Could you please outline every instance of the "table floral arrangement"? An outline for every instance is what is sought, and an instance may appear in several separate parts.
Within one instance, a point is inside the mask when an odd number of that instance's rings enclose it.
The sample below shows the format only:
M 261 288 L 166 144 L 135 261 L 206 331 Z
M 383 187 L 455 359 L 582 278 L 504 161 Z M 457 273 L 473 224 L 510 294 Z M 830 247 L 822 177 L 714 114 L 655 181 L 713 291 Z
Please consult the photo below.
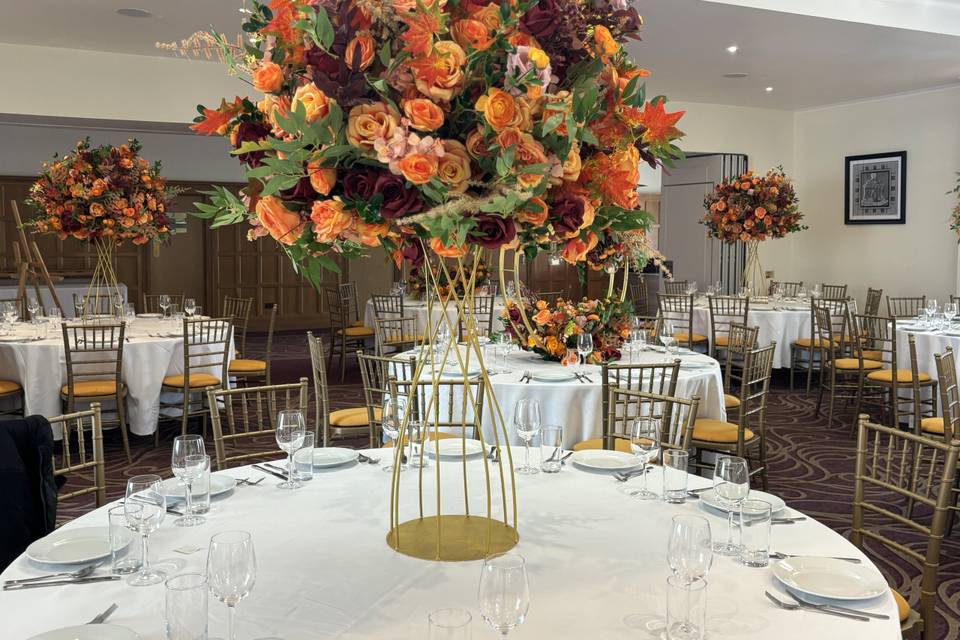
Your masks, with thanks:
M 960 171 L 956 174 L 958 175 L 956 186 L 947 194 L 954 193 L 957 199 L 957 203 L 952 212 L 951 217 L 950 229 L 954 231 L 960 237 Z
M 459 266 L 447 272 L 441 271 L 436 274 L 436 286 L 438 295 L 444 300 L 448 299 L 452 289 L 460 299 L 465 295 L 465 284 L 470 282 L 473 269 L 473 261 L 467 260 L 462 270 Z M 428 275 L 422 266 L 410 268 L 407 287 L 408 295 L 413 299 L 421 299 L 427 289 Z M 490 271 L 484 259 L 479 256 L 476 266 L 475 281 L 478 294 L 481 288 L 489 283 L 490 277 Z
M 628 302 L 584 298 L 578 302 L 559 299 L 552 305 L 543 299 L 527 304 L 527 313 L 531 318 L 534 335 L 530 335 L 521 321 L 517 304 L 513 301 L 503 312 L 505 331 L 520 348 L 541 355 L 544 359 L 568 364 L 569 349 L 576 350 L 576 336 L 585 333 L 592 334 L 594 350 L 587 358 L 588 363 L 597 364 L 617 360 L 621 357 L 620 349 L 629 334 L 629 317 L 632 305 Z

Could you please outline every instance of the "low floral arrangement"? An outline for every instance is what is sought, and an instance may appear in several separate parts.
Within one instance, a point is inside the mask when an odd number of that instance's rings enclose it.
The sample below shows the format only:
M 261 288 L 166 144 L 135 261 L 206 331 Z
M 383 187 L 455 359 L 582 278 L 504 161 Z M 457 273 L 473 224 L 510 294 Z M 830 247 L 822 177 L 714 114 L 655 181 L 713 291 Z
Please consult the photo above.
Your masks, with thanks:
M 447 277 L 448 272 L 453 280 L 453 288 L 458 298 L 462 298 L 464 294 L 464 283 L 469 282 L 473 269 L 473 260 L 467 260 L 464 264 L 465 273 L 461 274 L 459 267 L 449 268 L 447 272 L 439 270 L 436 274 L 438 294 L 444 300 L 448 298 L 451 290 L 451 284 Z M 414 299 L 420 299 L 423 295 L 427 288 L 428 273 L 422 267 L 412 267 L 408 279 L 408 295 Z M 477 289 L 489 283 L 490 273 L 485 261 L 479 257 L 475 274 L 475 285 Z
M 117 246 L 128 240 L 139 246 L 150 241 L 164 242 L 170 238 L 171 219 L 166 212 L 169 201 L 180 190 L 167 188 L 165 179 L 160 176 L 160 162 L 150 164 L 138 155 L 142 145 L 133 138 L 123 145 L 92 147 L 89 138 L 78 141 L 73 152 L 43 164 L 43 170 L 30 188 L 27 203 L 39 210 L 39 215 L 27 224 L 39 233 L 55 233 L 61 240 L 70 237 L 83 241 Z
M 780 167 L 767 172 L 765 176 L 758 176 L 749 171 L 734 179 L 724 181 L 716 185 L 714 191 L 705 198 L 704 203 L 707 212 L 701 222 L 707 227 L 709 236 L 731 243 L 738 241 L 761 241 L 771 238 L 780 238 L 790 233 L 808 229 L 800 222 L 803 217 L 799 210 L 798 200 L 794 187 Z
M 954 231 L 960 237 L 960 171 L 957 174 L 958 177 L 956 186 L 949 193 L 954 193 L 957 199 L 957 203 L 952 212 L 951 219 L 950 229 Z
M 544 300 L 538 300 L 532 304 L 525 303 L 525 312 L 533 329 L 533 335 L 529 334 L 522 320 L 519 309 L 513 301 L 503 314 L 506 332 L 521 349 L 540 354 L 544 359 L 558 361 L 567 364 L 568 349 L 576 349 L 576 336 L 583 333 L 592 334 L 594 349 L 587 359 L 589 363 L 598 364 L 619 359 L 621 355 L 620 349 L 624 341 L 629 335 L 629 315 L 631 311 L 631 303 L 608 300 L 591 300 L 585 298 L 578 302 L 559 299 L 552 306 Z

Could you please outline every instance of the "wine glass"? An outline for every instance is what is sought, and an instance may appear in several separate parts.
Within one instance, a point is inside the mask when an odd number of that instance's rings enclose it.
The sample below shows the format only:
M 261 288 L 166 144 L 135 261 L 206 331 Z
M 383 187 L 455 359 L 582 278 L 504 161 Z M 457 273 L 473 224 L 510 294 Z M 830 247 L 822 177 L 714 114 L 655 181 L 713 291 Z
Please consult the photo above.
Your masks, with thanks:
M 690 586 L 699 580 L 705 579 L 711 567 L 713 559 L 710 524 L 704 517 L 691 515 L 677 515 L 672 518 L 671 529 L 668 540 L 667 554 L 668 564 L 673 574 L 687 589 L 686 614 L 683 619 L 669 630 L 670 637 L 693 638 L 700 637 L 700 630 L 690 621 Z
M 514 422 L 517 434 L 524 443 L 525 451 L 525 464 L 515 469 L 517 474 L 536 474 L 539 470 L 530 464 L 530 447 L 532 439 L 539 430 L 541 422 L 540 407 L 538 399 L 522 398 L 516 404 L 514 416 Z
M 714 552 L 723 555 L 734 556 L 739 554 L 740 545 L 733 542 L 733 518 L 740 505 L 749 496 L 749 474 L 747 461 L 743 457 L 727 456 L 722 456 L 717 459 L 713 477 L 714 491 L 718 500 L 727 510 L 727 542 L 714 542 Z
M 522 624 L 527 616 L 530 604 L 529 584 L 524 559 L 521 555 L 514 553 L 504 553 L 486 558 L 483 564 L 478 591 L 479 608 L 483 619 L 490 627 L 501 634 L 503 638 L 507 638 L 510 631 Z
M 158 300 L 158 304 L 161 310 L 164 317 L 168 316 L 167 315 L 167 310 L 169 309 L 171 302 L 170 296 L 166 294 L 161 294 Z
M 577 335 L 577 344 L 576 342 L 577 351 L 581 359 L 580 368 L 581 373 L 583 373 L 587 362 L 587 358 L 593 351 L 593 335 L 589 333 L 581 333 Z
M 171 458 L 172 473 L 184 483 L 186 504 L 185 515 L 174 520 L 174 526 L 187 527 L 196 526 L 202 524 L 207 520 L 201 516 L 192 514 L 192 483 L 202 474 L 204 466 L 205 447 L 203 438 L 199 435 L 190 434 L 178 436 L 174 439 Z
M 667 353 L 673 353 L 673 350 L 677 343 L 674 333 L 672 322 L 666 321 L 662 323 L 661 331 L 658 337 L 660 341 L 664 346 Z
M 149 565 L 148 538 L 150 534 L 160 527 L 166 512 L 166 501 L 161 489 L 162 480 L 159 476 L 152 474 L 135 476 L 127 481 L 124 503 L 124 511 L 128 526 L 141 535 L 142 553 L 141 571 L 128 577 L 128 583 L 132 586 L 146 586 L 161 583 L 165 578 L 164 572 L 151 569 Z
M 39 312 L 41 308 L 39 300 L 34 296 L 29 296 L 27 306 L 30 316 L 30 318 L 33 323 L 37 323 L 39 319 Z
M 643 481 L 642 489 L 628 491 L 632 497 L 643 500 L 649 500 L 658 498 L 656 493 L 648 490 L 647 471 L 646 467 L 649 461 L 658 455 L 660 449 L 661 433 L 661 424 L 659 418 L 649 417 L 637 417 L 630 424 L 630 446 L 633 454 L 643 466 L 641 474 Z
M 932 298 L 927 300 L 926 307 L 927 314 L 932 318 L 937 312 L 939 307 L 937 299 Z
M 396 458 L 402 461 L 402 444 L 399 440 L 401 432 L 401 425 L 406 402 L 403 398 L 392 398 L 386 395 L 383 400 L 383 404 L 381 420 L 381 427 L 384 434 L 394 442 L 395 449 L 394 452 Z M 393 471 L 394 465 L 386 465 L 382 467 L 384 471 Z M 399 471 L 402 472 L 406 469 L 405 464 L 399 463 Z
M 945 303 L 943 307 L 943 315 L 946 320 L 948 327 L 952 324 L 953 320 L 957 315 L 958 311 L 958 307 L 957 303 L 952 302 L 948 303 Z
M 252 591 L 256 578 L 256 561 L 253 543 L 250 533 L 243 531 L 227 531 L 212 536 L 209 545 L 206 568 L 207 580 L 211 593 L 228 607 L 228 640 L 236 640 L 235 606 Z
M 3 314 L 7 323 L 12 325 L 18 321 L 19 317 L 19 311 L 16 304 L 13 302 L 4 302 Z
M 303 486 L 295 478 L 293 456 L 294 452 L 301 448 L 305 437 L 305 421 L 303 413 L 299 410 L 281 410 L 278 415 L 276 433 L 276 440 L 280 449 L 286 452 L 288 456 L 287 467 L 287 480 L 278 484 L 278 488 L 285 489 L 295 489 Z
M 188 317 L 192 317 L 196 310 L 196 303 L 195 299 L 191 298 L 186 298 L 184 302 L 184 312 Z
M 698 286 L 696 281 L 691 281 L 687 284 L 686 291 L 687 295 L 695 295 L 698 291 Z

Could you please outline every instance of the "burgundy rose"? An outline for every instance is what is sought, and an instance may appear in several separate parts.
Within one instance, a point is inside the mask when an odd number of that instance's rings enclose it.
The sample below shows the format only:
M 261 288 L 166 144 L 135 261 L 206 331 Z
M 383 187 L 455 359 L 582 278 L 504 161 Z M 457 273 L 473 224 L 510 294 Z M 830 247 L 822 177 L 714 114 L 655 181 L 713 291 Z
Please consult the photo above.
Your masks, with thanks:
M 583 223 L 585 208 L 584 202 L 581 197 L 570 195 L 559 195 L 550 206 L 550 221 L 556 233 L 563 235 L 577 232 Z
M 557 28 L 559 13 L 555 0 L 539 0 L 539 2 L 525 13 L 520 20 L 520 30 L 538 39 L 545 39 L 554 34 Z
M 323 74 L 332 75 L 337 74 L 340 68 L 340 64 L 336 57 L 331 56 L 318 47 L 311 47 L 305 51 L 304 56 L 308 66 Z
M 349 199 L 369 200 L 374 195 L 376 182 L 381 172 L 371 168 L 357 168 L 346 172 L 341 181 L 345 197 Z
M 511 242 L 516 236 L 516 227 L 513 219 L 489 214 L 480 214 L 475 217 L 476 225 L 468 234 L 471 239 L 487 249 L 496 249 Z
M 418 269 L 423 265 L 425 257 L 421 243 L 417 240 L 409 240 L 404 245 L 401 251 L 403 257 L 413 268 Z
M 383 172 L 377 178 L 374 188 L 374 193 L 383 196 L 380 211 L 381 216 L 386 219 L 394 219 L 420 212 L 424 206 L 419 193 L 416 189 L 406 187 L 404 178 L 391 173 Z
M 244 142 L 254 142 L 259 141 L 267 137 L 271 131 L 269 127 L 263 123 L 259 122 L 243 121 L 237 126 L 235 137 L 236 141 L 235 148 L 239 148 Z M 253 151 L 238 156 L 239 160 L 253 168 L 260 166 L 262 159 L 265 155 L 265 151 Z
M 315 199 L 318 195 L 311 185 L 310 180 L 308 176 L 304 176 L 292 187 L 279 192 L 280 197 L 285 200 L 290 200 L 305 201 Z

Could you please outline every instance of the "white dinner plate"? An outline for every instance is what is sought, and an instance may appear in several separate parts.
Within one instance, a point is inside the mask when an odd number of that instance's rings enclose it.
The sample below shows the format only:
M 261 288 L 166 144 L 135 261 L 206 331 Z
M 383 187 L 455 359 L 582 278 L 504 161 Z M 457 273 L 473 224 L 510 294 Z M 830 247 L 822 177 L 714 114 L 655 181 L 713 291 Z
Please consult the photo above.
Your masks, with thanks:
M 210 477 L 210 496 L 217 496 L 233 489 L 236 485 L 236 479 L 228 475 L 213 473 Z M 161 493 L 168 499 L 172 499 L 181 500 L 185 499 L 184 485 L 179 478 L 171 478 L 163 481 L 161 485 Z
M 356 461 L 359 455 L 357 451 L 353 449 L 337 447 L 318 447 L 313 449 L 313 466 L 323 468 L 340 466 L 346 464 Z
M 585 450 L 573 452 L 569 460 L 579 466 L 590 469 L 606 471 L 626 471 L 634 469 L 641 465 L 635 456 L 624 452 L 598 449 L 600 450 Z
M 558 371 L 548 371 L 535 371 L 531 372 L 532 379 L 540 382 L 557 383 L 570 381 L 575 379 L 576 375 L 569 371 L 560 370 Z
M 785 502 L 780 498 L 774 495 L 761 491 L 751 489 L 749 495 L 749 500 L 760 500 L 765 501 L 771 504 L 771 513 L 777 513 L 786 507 Z M 700 502 L 708 507 L 725 513 L 728 511 L 727 507 L 723 506 L 716 497 L 714 491 L 711 489 L 700 494 Z M 758 515 L 757 513 L 753 513 L 749 510 L 745 510 L 746 515 Z
M 36 340 L 38 338 L 28 336 L 16 335 L 4 335 L 0 337 L 0 342 L 28 342 Z
M 33 561 L 48 564 L 72 564 L 89 562 L 110 556 L 109 527 L 82 527 L 80 528 L 61 529 L 33 542 L 25 551 L 26 556 Z M 124 529 L 122 534 L 127 538 L 124 547 L 133 539 L 133 533 Z
M 778 561 L 772 565 L 773 575 L 787 587 L 800 593 L 828 599 L 845 600 L 860 600 L 872 598 L 882 595 L 888 591 L 889 587 L 881 574 L 874 568 L 865 564 L 855 564 L 841 560 L 823 557 L 797 556 Z
M 467 457 L 483 454 L 485 450 L 478 440 L 470 439 L 463 440 L 459 437 L 441 439 L 435 442 L 431 439 L 426 442 L 424 451 L 429 455 L 435 456 L 438 448 L 440 458 L 455 458 L 459 459 L 463 457 L 464 448 L 465 448 Z
M 61 628 L 33 636 L 27 640 L 138 640 L 140 636 L 129 628 L 108 624 L 88 624 Z
M 696 360 L 682 360 L 680 365 L 682 369 L 707 369 L 713 367 L 713 363 L 708 361 Z
M 159 319 L 163 317 L 161 313 L 140 313 L 136 314 L 136 318 L 151 319 Z

